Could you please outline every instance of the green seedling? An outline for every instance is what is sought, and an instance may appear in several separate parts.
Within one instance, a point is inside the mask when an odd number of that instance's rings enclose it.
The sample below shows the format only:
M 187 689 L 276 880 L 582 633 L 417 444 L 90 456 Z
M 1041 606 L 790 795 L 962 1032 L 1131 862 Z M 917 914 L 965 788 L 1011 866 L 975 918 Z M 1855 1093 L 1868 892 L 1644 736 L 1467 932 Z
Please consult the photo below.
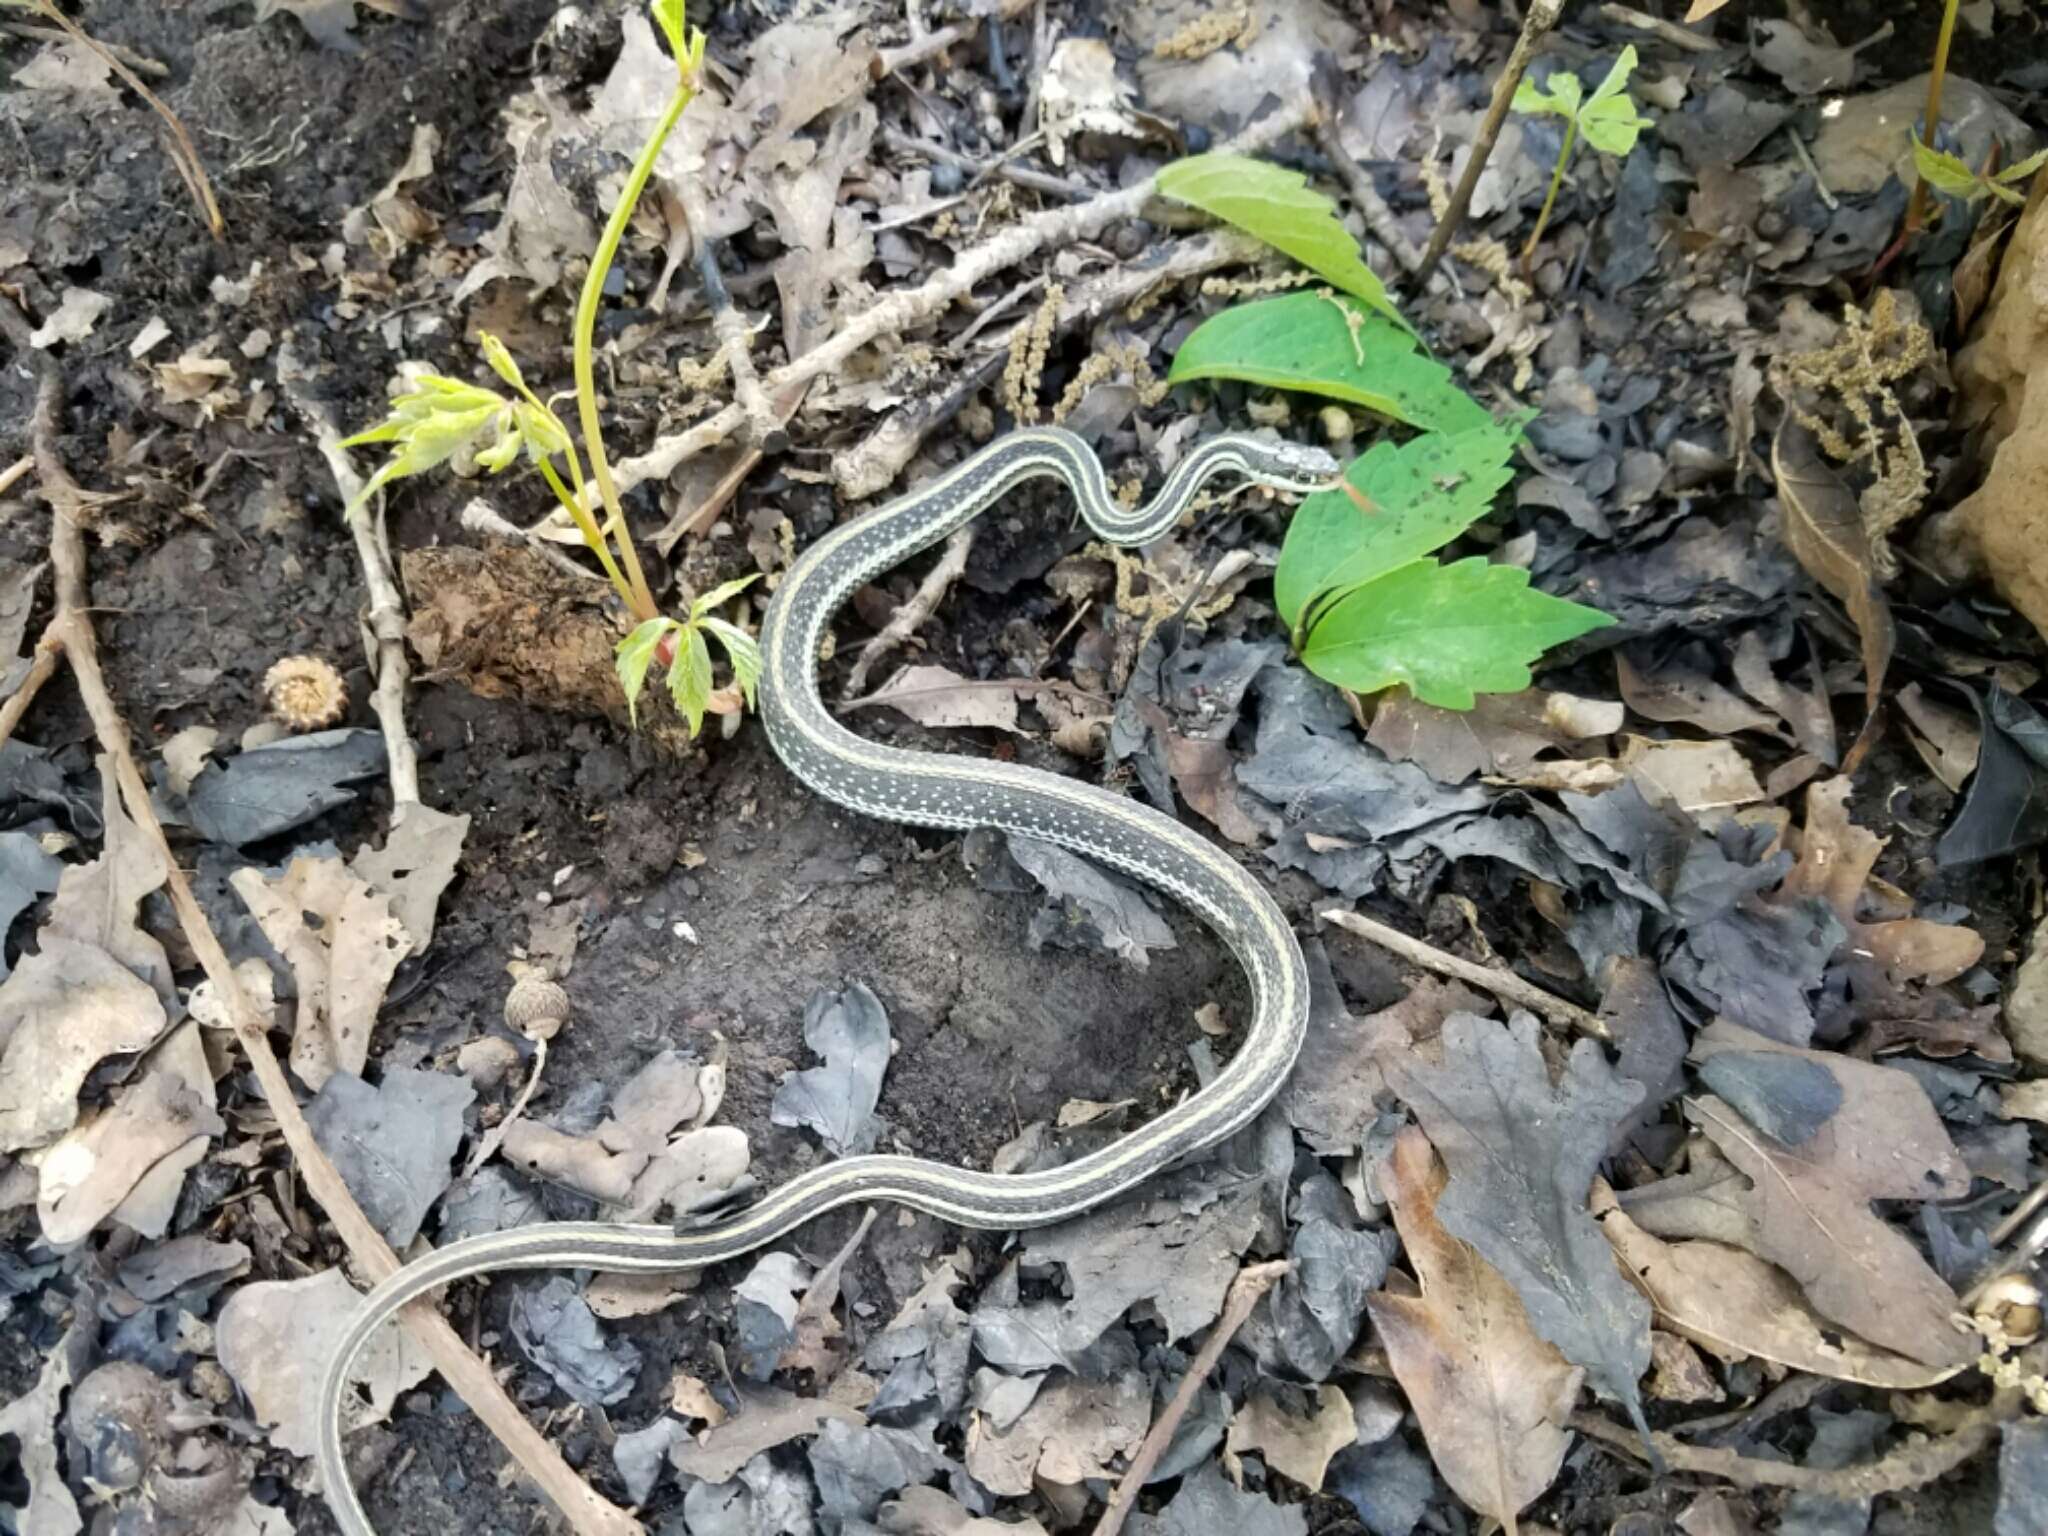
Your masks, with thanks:
M 1562 70 L 1553 73 L 1542 87 L 1525 78 L 1517 88 L 1512 102 L 1513 110 L 1531 115 L 1554 115 L 1566 120 L 1564 137 L 1547 193 L 1521 257 L 1525 266 L 1529 263 L 1549 218 L 1567 168 L 1580 137 L 1604 154 L 1623 157 L 1633 148 L 1642 129 L 1651 123 L 1640 115 L 1625 88 L 1638 60 L 1633 46 L 1627 46 L 1602 82 L 1587 96 L 1577 75 Z
M 537 468 L 635 622 L 616 650 L 617 670 L 634 719 L 647 672 L 656 659 L 667 665 L 671 696 L 695 736 L 706 712 L 751 704 L 761 658 L 747 632 L 713 614 L 754 578 L 729 583 L 692 602 L 685 620 L 664 616 L 653 598 L 629 530 L 603 441 L 594 370 L 594 331 L 602 290 L 619 246 L 665 141 L 696 92 L 706 38 L 684 22 L 684 0 L 651 0 L 650 14 L 667 38 L 678 70 L 674 90 L 644 145 L 602 232 L 579 297 L 573 323 L 572 348 L 577 413 L 590 477 L 568 430 L 552 408 L 529 388 L 511 354 L 494 335 L 479 337 L 484 359 L 513 394 L 432 374 L 422 374 L 395 398 L 384 422 L 343 442 L 344 447 L 391 443 L 393 452 L 347 509 L 354 516 L 371 496 L 391 483 L 464 456 L 489 473 L 501 473 L 523 460 Z M 715 693 L 706 632 L 719 640 L 734 673 L 735 691 Z M 559 457 L 567 470 L 567 484 L 554 464 Z
M 2024 184 L 2048 162 L 2047 148 L 2003 170 L 1974 170 L 1957 155 L 1926 145 L 1915 132 L 1912 139 L 1916 169 L 1921 182 L 1932 186 L 1935 190 L 1971 205 L 1991 197 L 2014 206 L 2025 204 Z

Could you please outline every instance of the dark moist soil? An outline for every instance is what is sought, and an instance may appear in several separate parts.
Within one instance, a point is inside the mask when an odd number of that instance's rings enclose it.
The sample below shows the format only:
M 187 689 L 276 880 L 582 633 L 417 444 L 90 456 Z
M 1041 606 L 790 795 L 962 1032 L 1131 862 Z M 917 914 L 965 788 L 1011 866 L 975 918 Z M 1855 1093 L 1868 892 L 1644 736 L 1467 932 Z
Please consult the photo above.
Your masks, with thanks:
M 449 1064 L 455 1047 L 497 1027 L 511 960 L 569 904 L 580 910 L 570 1026 L 553 1042 L 536 1116 L 588 1083 L 614 1089 L 662 1048 L 728 1058 L 723 1121 L 750 1135 L 755 1178 L 773 1185 L 817 1158 L 813 1140 L 768 1121 L 769 1100 L 784 1073 L 812 1062 L 800 1032 L 806 1000 L 819 989 L 865 981 L 888 1009 L 898 1049 L 880 1104 L 886 1147 L 983 1168 L 1000 1144 L 1070 1100 L 1136 1100 L 1141 1115 L 1194 1086 L 1186 1052 L 1204 1002 L 1241 1018 L 1243 989 L 1226 951 L 1194 923 L 1172 915 L 1181 946 L 1142 972 L 1098 954 L 1031 950 L 1025 936 L 1035 900 L 979 890 L 956 841 L 862 820 L 816 799 L 793 782 L 751 724 L 694 763 L 668 763 L 612 729 L 425 682 L 411 699 L 424 800 L 474 819 L 431 951 L 399 973 L 373 1054 Z M 12 177 L 77 206 L 75 252 L 63 275 L 115 298 L 97 334 L 119 336 L 159 313 L 179 339 L 301 327 L 348 392 L 334 408 L 348 422 L 373 416 L 392 354 L 370 337 L 375 314 L 349 322 L 322 312 L 327 298 L 289 280 L 293 250 L 314 254 L 403 160 L 416 119 L 442 132 L 436 191 L 453 208 L 502 186 L 497 109 L 518 86 L 551 5 L 462 3 L 428 26 L 398 26 L 364 10 L 365 53 L 353 58 L 311 47 L 288 17 L 254 26 L 245 7 L 214 7 L 209 21 L 145 4 L 95 4 L 81 18 L 97 35 L 166 61 L 180 86 L 165 93 L 202 145 L 231 234 L 224 246 L 208 241 L 141 116 L 55 113 L 29 127 Z M 282 405 L 260 433 L 223 418 L 163 432 L 160 403 L 134 400 L 125 354 L 69 349 L 66 454 L 87 485 L 131 493 L 110 508 L 90 571 L 106 668 L 117 700 L 145 748 L 192 723 L 214 726 L 227 745 L 262 716 L 261 675 L 278 656 L 309 652 L 334 659 L 350 681 L 349 725 L 375 727 L 357 630 L 361 580 L 324 465 Z M 502 1453 L 452 1397 L 433 1384 L 403 1401 L 388 1430 L 352 1440 L 370 1512 L 386 1536 L 539 1529 L 549 1520 L 536 1500 L 501 1486 Z M 644 1354 L 636 1394 L 610 1411 L 621 1425 L 652 1418 L 677 1367 L 717 1375 L 709 1349 L 728 1334 L 736 1265 L 660 1316 L 610 1325 Z M 884 1320 L 956 1239 L 926 1220 L 885 1213 L 847 1277 L 847 1294 Z M 502 1346 L 518 1394 L 612 1498 L 621 1498 L 598 1427 Z M 466 541 L 454 522 L 460 495 L 406 492 L 394 512 L 395 544 Z M 0 1349 L 0 1399 L 27 1388 L 58 1325 L 41 1318 L 12 1320 Z M 90 748 L 91 730 L 68 677 L 38 701 L 32 736 L 41 746 Z M 382 836 L 390 808 L 379 788 L 309 831 L 346 847 Z M 457 1325 L 489 1346 L 503 1334 L 507 1287 L 452 1300 Z M 208 291 L 214 277 L 246 278 L 252 260 L 285 277 L 231 317 Z M 841 1212 L 798 1235 L 814 1259 L 837 1250 L 856 1219 Z M 32 401 L 22 373 L 0 376 L 0 418 L 25 421 Z M 19 524 L 0 530 L 0 565 L 41 558 Z M 317 1497 L 290 1510 L 308 1536 L 335 1528 Z M 830 520 L 822 497 L 798 523 Z

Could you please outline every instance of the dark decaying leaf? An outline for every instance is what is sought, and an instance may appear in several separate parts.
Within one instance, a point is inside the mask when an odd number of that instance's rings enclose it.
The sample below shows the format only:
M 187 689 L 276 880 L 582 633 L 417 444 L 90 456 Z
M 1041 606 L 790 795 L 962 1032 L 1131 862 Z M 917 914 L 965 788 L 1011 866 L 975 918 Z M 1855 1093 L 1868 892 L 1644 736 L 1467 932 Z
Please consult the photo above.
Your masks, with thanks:
M 811 1279 L 810 1270 L 792 1253 L 777 1251 L 762 1255 L 734 1290 L 738 1364 L 741 1374 L 756 1382 L 765 1382 L 773 1373 L 782 1355 L 795 1343 L 800 1296 Z
M 1179 1492 L 1158 1516 L 1135 1516 L 1125 1528 L 1142 1536 L 1215 1536 L 1226 1532 L 1233 1536 L 1305 1536 L 1308 1528 L 1302 1505 L 1279 1506 L 1263 1496 L 1233 1488 L 1213 1461 L 1183 1481 Z
M 1410 1536 L 1422 1519 L 1437 1491 L 1436 1479 L 1428 1458 L 1414 1450 L 1397 1434 L 1372 1444 L 1353 1446 L 1342 1451 L 1331 1461 L 1325 1489 L 1348 1501 L 1371 1536 Z
M 1773 440 L 1772 463 L 1781 501 L 1785 542 L 1810 577 L 1845 606 L 1861 637 L 1867 696 L 1866 720 L 1858 739 L 1843 760 L 1844 772 L 1852 771 L 1873 742 L 1885 678 L 1895 641 L 1891 612 L 1877 575 L 1875 555 L 1857 497 L 1825 461 L 1813 433 L 1788 414 Z
M 1994 1536 L 2031 1536 L 2048 1528 L 2048 1420 L 2029 1418 L 2004 1425 L 1999 1460 L 1999 1499 L 1993 1522 Z
M 1012 833 L 1007 840 L 1012 858 L 1045 890 L 1047 902 L 1031 919 L 1029 934 L 1033 947 L 1102 949 L 1145 970 L 1151 950 L 1175 948 L 1173 931 L 1135 884 L 1058 845 Z
M 1393 1245 L 1392 1234 L 1383 1231 L 1355 1230 L 1328 1217 L 1313 1214 L 1302 1220 L 1292 1235 L 1288 1254 L 1296 1268 L 1268 1295 L 1278 1350 L 1294 1374 L 1311 1381 L 1325 1380 L 1349 1350 L 1358 1332 L 1367 1297 L 1384 1281 Z
M 335 1072 L 306 1108 L 307 1123 L 367 1215 L 394 1248 L 403 1250 L 417 1235 L 426 1212 L 451 1183 L 450 1164 L 462 1138 L 464 1110 L 476 1099 L 473 1087 L 463 1078 L 429 1071 L 389 1067 L 375 1087 L 348 1072 Z
M 641 1363 L 640 1351 L 627 1340 L 608 1341 L 572 1279 L 556 1275 L 540 1285 L 524 1287 L 515 1294 L 510 1315 L 511 1331 L 523 1354 L 546 1372 L 571 1397 L 587 1405 L 609 1405 L 622 1401 L 631 1391 Z
M 244 751 L 222 764 L 209 764 L 193 782 L 185 805 L 193 827 L 209 841 L 240 847 L 294 829 L 356 798 L 356 792 L 346 786 L 381 776 L 386 768 L 382 735 L 374 731 L 343 729 L 290 738 Z
M 0 826 L 19 827 L 49 812 L 60 816 L 79 838 L 96 843 L 103 831 L 100 818 L 101 788 L 83 769 L 82 758 L 68 753 L 62 760 L 46 750 L 12 737 L 0 742 Z M 65 763 L 76 764 L 68 773 Z
M 873 1519 L 884 1499 L 906 1487 L 922 1483 L 947 1469 L 949 1463 L 933 1440 L 929 1428 L 895 1428 L 828 1421 L 809 1447 L 809 1460 L 818 1495 L 817 1511 L 831 1523 Z
M 1783 1052 L 1729 1050 L 1712 1054 L 1699 1066 L 1700 1080 L 1743 1114 L 1758 1129 L 1789 1148 L 1809 1141 L 1841 1106 L 1843 1089 L 1834 1074 L 1817 1062 Z
M 664 1414 L 640 1430 L 619 1433 L 613 1447 L 613 1463 L 627 1492 L 629 1502 L 636 1505 L 644 1503 L 651 1494 L 674 1446 L 688 1437 L 689 1430 L 681 1420 Z
M 865 1152 L 873 1146 L 881 1127 L 874 1114 L 891 1049 L 890 1022 L 880 1002 L 866 986 L 855 981 L 842 992 L 819 990 L 806 1004 L 804 1031 L 806 1043 L 825 1063 L 793 1074 L 776 1090 L 771 1106 L 771 1119 L 780 1126 L 808 1126 L 818 1134 L 832 1153 L 842 1156 Z
M 1608 1243 L 1587 1209 L 1588 1191 L 1616 1127 L 1632 1115 L 1644 1092 L 1641 1085 L 1618 1078 L 1595 1041 L 1579 1040 L 1570 1053 L 1562 1082 L 1553 1088 L 1537 1043 L 1541 1026 L 1533 1016 L 1518 1013 L 1508 1025 L 1470 1015 L 1455 1015 L 1444 1024 L 1444 1066 L 1434 1069 L 1405 1061 L 1388 1065 L 1388 1081 L 1415 1114 L 1449 1168 L 1449 1183 L 1436 1209 L 1447 1232 L 1471 1245 L 1515 1287 L 1536 1330 L 1587 1373 L 1590 1385 L 1642 1423 L 1638 1381 L 1650 1364 L 1650 1308 L 1616 1268 Z
M 4 980 L 9 970 L 5 949 L 7 933 L 15 918 L 39 897 L 55 891 L 65 865 L 45 851 L 35 837 L 24 831 L 0 831 L 0 980 Z
M 1401 1131 L 1379 1174 L 1421 1294 L 1374 1293 L 1366 1302 L 1391 1366 L 1416 1413 L 1438 1469 L 1464 1503 L 1514 1530 L 1516 1515 L 1550 1486 L 1572 1441 L 1565 1427 L 1584 1375 L 1538 1334 L 1515 1288 L 1469 1244 L 1449 1233 L 1440 1219 L 1447 1175 L 1425 1135 L 1412 1126 Z
M 1975 863 L 2027 849 L 2048 840 L 2048 722 L 2024 700 L 1993 684 L 1978 702 L 1982 735 L 1977 767 L 1958 812 L 1935 847 L 1936 860 L 1945 867 Z

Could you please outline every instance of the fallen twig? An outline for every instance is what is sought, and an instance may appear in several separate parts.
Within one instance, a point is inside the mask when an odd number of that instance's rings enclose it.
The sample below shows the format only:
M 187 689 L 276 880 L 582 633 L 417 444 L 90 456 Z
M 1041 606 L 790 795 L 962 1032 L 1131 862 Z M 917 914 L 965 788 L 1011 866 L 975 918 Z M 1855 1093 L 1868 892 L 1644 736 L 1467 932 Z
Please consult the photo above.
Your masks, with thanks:
M 1093 1536 L 1117 1536 L 1135 1503 L 1136 1499 L 1231 1339 L 1245 1323 L 1261 1296 L 1293 1268 L 1290 1260 L 1251 1265 L 1240 1270 L 1227 1293 L 1221 1315 L 1188 1368 L 1166 1409 L 1148 1432 L 1094 1528 Z
M 898 408 L 849 451 L 834 458 L 833 475 L 841 494 L 856 501 L 874 495 L 891 485 L 915 456 L 930 433 L 945 425 L 981 390 L 998 378 L 1008 358 L 1008 332 L 990 341 L 991 353 L 936 393 Z M 1070 286 L 1054 322 L 1054 335 L 1061 335 L 1133 303 L 1156 287 L 1257 260 L 1266 250 L 1253 236 L 1218 228 L 1175 242 L 1157 260 L 1121 265 Z M 998 304 L 1009 304 L 1016 295 L 1006 295 Z
M 711 317 L 713 331 L 729 361 L 734 395 L 744 415 L 747 445 L 765 451 L 779 451 L 784 444 L 783 423 L 762 385 L 751 354 L 752 328 L 746 316 L 734 306 L 720 270 L 716 244 L 706 232 L 711 226 L 701 190 L 694 179 L 685 178 L 677 190 L 694 250 L 703 296 Z
M 504 1117 L 480 1139 L 465 1164 L 460 1177 L 462 1181 L 470 1180 L 498 1149 L 513 1126 L 518 1123 L 539 1085 L 547 1059 L 547 1038 L 543 1036 L 534 1038 L 534 1056 L 532 1066 L 525 1083 Z
M 1563 0 L 1531 0 L 1521 31 L 1495 85 L 1490 104 L 1464 170 L 1422 256 L 1420 266 L 1412 276 L 1417 282 L 1428 278 L 1465 219 L 1476 184 L 1495 145 L 1517 87 L 1538 41 L 1556 24 L 1562 9 Z
M 378 717 L 385 743 L 394 806 L 399 810 L 420 800 L 416 750 L 406 724 L 406 696 L 411 672 L 406 643 L 406 617 L 382 519 L 382 496 L 377 497 L 374 510 L 367 505 L 348 518 L 369 603 L 363 615 L 366 655 L 375 683 L 370 705 Z M 355 504 L 363 485 L 341 444 L 342 436 L 326 406 L 301 387 L 307 377 L 289 343 L 280 351 L 277 373 L 285 394 L 313 432 L 345 506 Z
M 980 16 L 971 17 L 933 30 L 899 47 L 882 49 L 877 52 L 873 73 L 878 78 L 906 69 L 930 59 L 971 38 L 984 24 Z M 1019 15 L 1033 0 L 1002 0 L 990 20 L 998 22 Z
M 118 52 L 98 41 L 63 13 L 53 0 L 30 0 L 37 10 L 77 41 L 93 51 L 158 114 L 172 135 L 169 157 L 200 209 L 215 240 L 224 239 L 225 224 L 200 157 L 181 120 L 141 79 Z
M 69 661 L 98 740 L 110 760 L 128 816 L 162 853 L 167 873 L 166 890 L 186 940 L 222 1002 L 307 1190 L 327 1214 L 348 1251 L 373 1283 L 397 1271 L 398 1257 L 358 1205 L 338 1171 L 313 1135 L 268 1037 L 269 1023 L 247 994 L 174 857 L 134 755 L 130 735 L 101 671 L 86 604 L 86 559 L 80 515 L 90 499 L 73 481 L 55 450 L 62 398 L 61 372 L 52 358 L 27 346 L 28 322 L 12 302 L 0 302 L 0 330 L 40 372 L 31 444 L 53 513 L 50 549 L 59 605 L 43 644 Z M 430 1301 L 422 1299 L 400 1314 L 437 1369 L 582 1536 L 642 1536 L 639 1522 L 595 1494 L 519 1411 L 486 1362 L 470 1350 Z
M 1372 237 L 1384 246 L 1403 270 L 1412 275 L 1422 271 L 1423 254 L 1408 237 L 1390 206 L 1380 197 L 1369 176 L 1343 146 L 1340 133 L 1339 77 L 1334 59 L 1326 55 L 1318 59 L 1312 79 L 1317 105 L 1313 129 L 1318 146 L 1337 174 Z M 1430 291 L 1449 290 L 1449 280 L 1433 273 L 1426 283 Z
M 892 615 L 886 625 L 862 647 L 846 685 L 846 697 L 857 697 L 864 689 L 869 668 L 898 646 L 904 644 L 930 616 L 964 570 L 974 539 L 974 524 L 970 522 L 955 530 L 948 539 L 940 557 L 913 594 Z
M 1611 1029 L 1599 1015 L 1548 992 L 1504 967 L 1487 965 L 1463 959 L 1360 914 L 1334 908 L 1318 912 L 1318 919 L 1351 932 L 1434 972 L 1461 980 L 1538 1014 L 1550 1022 L 1602 1040 L 1611 1039 Z
M 1649 14 L 1638 9 L 1618 3 L 1605 3 L 1600 6 L 1600 14 L 1612 22 L 1646 32 L 1682 50 L 1694 52 L 1713 52 L 1723 46 L 1714 40 L 1680 25 Z
M 1651 1432 L 1649 1440 L 1657 1453 L 1672 1470 L 1717 1477 L 1746 1488 L 1775 1487 L 1842 1500 L 1863 1500 L 1925 1486 L 1964 1464 L 1997 1441 L 2001 1426 L 2021 1416 L 2025 1395 L 2017 1389 L 2001 1389 L 1983 1406 L 1967 1410 L 1954 1430 L 1933 1439 L 1916 1438 L 1871 1462 L 1831 1469 L 1806 1467 L 1717 1448 L 1694 1446 L 1665 1432 Z M 1574 1413 L 1571 1428 L 1635 1458 L 1640 1456 L 1643 1441 L 1637 1430 L 1615 1424 L 1596 1412 Z
M 13 463 L 0 470 L 0 494 L 4 494 L 29 473 L 34 468 L 34 458 L 32 454 L 25 454 Z
M 1086 203 L 1035 213 L 959 254 L 952 262 L 919 286 L 891 295 L 853 317 L 822 344 L 764 377 L 763 386 L 779 398 L 788 390 L 840 369 L 853 354 L 883 337 L 897 336 L 935 317 L 986 279 L 1046 249 L 1093 237 L 1111 224 L 1138 215 L 1155 193 L 1154 179 L 1149 178 Z M 744 410 L 736 402 L 683 432 L 658 441 L 646 452 L 616 465 L 615 482 L 621 491 L 651 479 L 664 479 L 689 458 L 726 440 L 746 420 Z M 1253 153 L 1303 125 L 1309 112 L 1306 101 L 1285 104 L 1222 148 L 1231 153 Z

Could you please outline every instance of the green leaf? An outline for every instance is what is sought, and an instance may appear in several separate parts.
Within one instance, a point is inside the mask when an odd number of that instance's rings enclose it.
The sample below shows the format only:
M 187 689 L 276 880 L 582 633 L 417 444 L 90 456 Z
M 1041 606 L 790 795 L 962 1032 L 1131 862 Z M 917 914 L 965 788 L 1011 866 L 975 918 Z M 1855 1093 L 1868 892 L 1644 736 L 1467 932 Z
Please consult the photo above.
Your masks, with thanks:
M 1355 589 L 1332 606 L 1315 626 L 1301 655 L 1307 667 L 1330 683 L 1364 694 L 1404 683 L 1420 701 L 1447 709 L 1470 709 L 1478 692 L 1514 692 L 1531 685 L 1530 665 L 1550 647 L 1615 622 L 1605 613 L 1529 589 L 1526 571 L 1475 557 L 1446 565 L 1420 560 Z
M 1405 328 L 1406 324 L 1379 279 L 1361 260 L 1356 242 L 1339 221 L 1334 202 L 1309 188 L 1301 174 L 1243 156 L 1215 152 L 1177 161 L 1160 171 L 1157 182 L 1161 194 L 1201 209 L 1250 233 Z
M 758 573 L 727 582 L 698 598 L 691 605 L 691 616 L 693 620 L 700 620 L 728 602 L 760 577 Z
M 712 663 L 702 634 L 696 627 L 680 627 L 677 657 L 670 667 L 668 678 L 672 700 L 687 722 L 689 733 L 693 738 L 700 732 L 712 690 Z
M 1624 94 L 1627 83 L 1638 61 L 1638 57 L 1633 45 L 1626 45 L 1607 74 L 1586 101 L 1586 109 L 1617 98 L 1627 99 Z
M 615 648 L 616 669 L 629 705 L 629 717 L 637 727 L 637 700 L 643 688 L 646 674 L 664 635 L 669 631 L 681 627 L 674 619 L 659 616 L 639 624 Z
M 1375 508 L 1370 514 L 1342 490 L 1322 491 L 1305 499 L 1289 526 L 1274 577 L 1276 604 L 1290 631 L 1298 632 L 1319 599 L 1335 597 L 1447 545 L 1488 512 L 1497 493 L 1511 478 L 1510 461 L 1520 426 L 1489 423 L 1458 434 L 1432 433 L 1403 444 L 1382 441 L 1348 466 L 1345 479 Z
M 2007 185 L 2014 185 L 2027 180 L 2048 162 L 2048 148 L 2045 148 L 1998 173 L 1996 180 Z
M 1615 98 L 1589 101 L 1579 114 L 1579 126 L 1582 137 L 1597 150 L 1612 156 L 1625 156 L 1635 145 L 1642 129 L 1652 126 L 1650 120 L 1639 115 L 1631 99 L 1624 94 Z
M 1554 70 L 1542 87 L 1525 76 L 1518 85 L 1511 104 L 1514 110 L 1528 115 L 1555 115 L 1569 119 L 1575 118 L 1580 108 L 1583 88 L 1576 75 L 1566 70 Z
M 712 616 L 701 619 L 701 627 L 719 640 L 733 669 L 734 675 L 749 708 L 755 707 L 755 690 L 763 667 L 761 651 L 754 637 L 730 622 Z
M 1173 384 L 1217 377 L 1318 394 L 1376 411 L 1393 419 L 1428 429 L 1459 430 L 1491 421 L 1487 411 L 1454 383 L 1450 369 L 1421 353 L 1412 334 L 1377 315 L 1366 314 L 1347 299 L 1328 294 L 1298 293 L 1237 306 L 1208 319 L 1179 346 L 1168 377 Z
M 515 361 L 502 341 L 492 333 L 482 331 L 479 335 L 479 345 L 488 364 L 499 377 L 522 394 L 529 393 L 522 375 Z
M 1921 178 L 1943 194 L 1972 202 L 1981 198 L 1988 190 L 1982 179 L 1959 157 L 1926 144 L 1914 132 L 1911 136 L 1916 170 Z

